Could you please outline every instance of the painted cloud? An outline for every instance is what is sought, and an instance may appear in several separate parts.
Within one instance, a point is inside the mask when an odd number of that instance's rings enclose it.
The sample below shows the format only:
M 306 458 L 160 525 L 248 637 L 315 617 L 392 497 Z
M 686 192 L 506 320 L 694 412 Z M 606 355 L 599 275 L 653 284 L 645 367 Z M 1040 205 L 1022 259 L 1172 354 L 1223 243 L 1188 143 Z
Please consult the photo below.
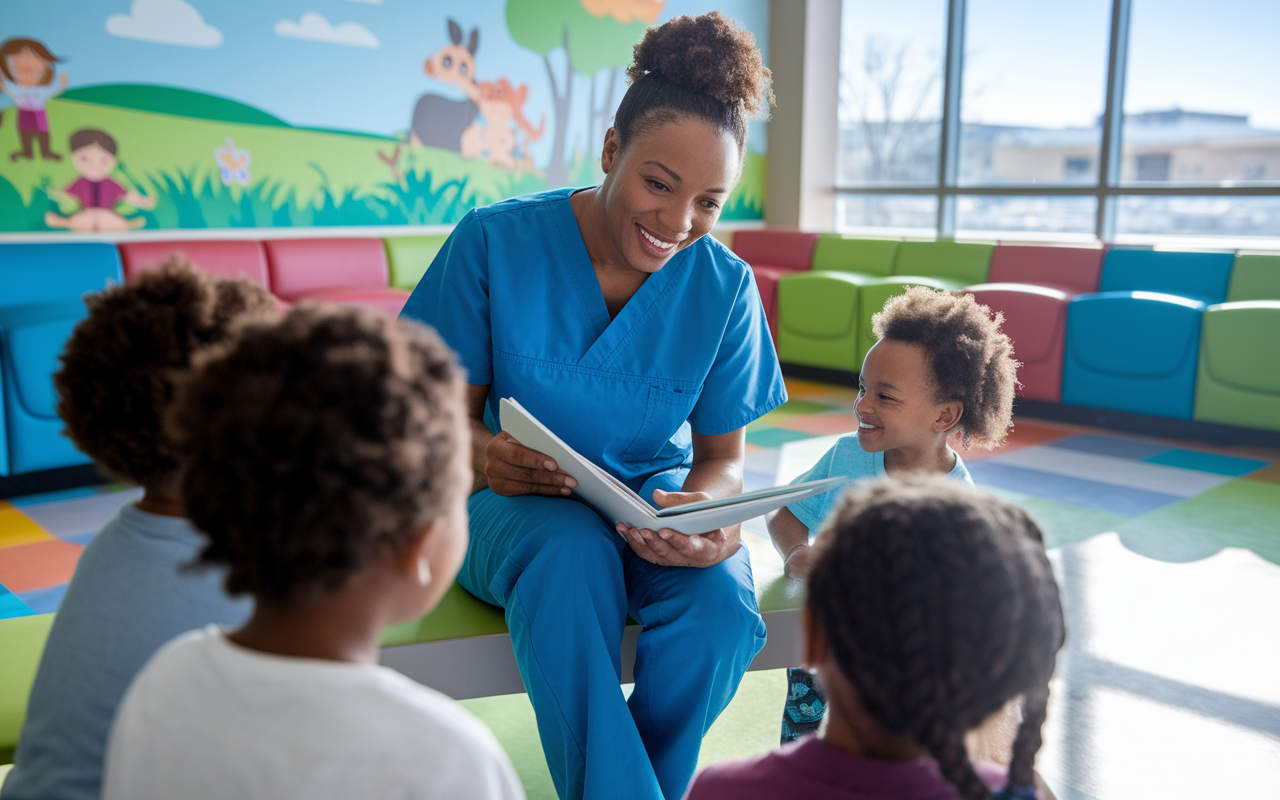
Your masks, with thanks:
M 118 13 L 108 17 L 105 24 L 107 33 L 117 37 L 182 46 L 209 48 L 218 47 L 224 39 L 220 30 L 206 23 L 201 14 L 189 3 L 184 0 L 134 0 L 128 14 Z
M 304 13 L 297 22 L 287 19 L 283 19 L 277 22 L 274 28 L 275 33 L 280 36 L 334 44 L 371 48 L 380 48 L 380 43 L 374 34 L 362 25 L 354 22 L 345 22 L 334 25 L 318 12 L 310 11 Z

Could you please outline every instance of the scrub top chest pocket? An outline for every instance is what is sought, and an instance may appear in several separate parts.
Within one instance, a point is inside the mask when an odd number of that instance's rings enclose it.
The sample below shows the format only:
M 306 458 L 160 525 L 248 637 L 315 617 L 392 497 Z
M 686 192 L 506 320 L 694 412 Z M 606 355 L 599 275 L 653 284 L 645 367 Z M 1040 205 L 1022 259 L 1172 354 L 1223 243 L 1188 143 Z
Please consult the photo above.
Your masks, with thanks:
M 666 386 L 657 383 L 648 385 L 647 398 L 643 408 L 643 419 L 636 435 L 622 456 L 624 460 L 632 462 L 652 462 L 666 456 L 688 451 L 691 445 L 691 432 L 687 420 L 700 396 L 700 390 L 694 388 Z M 670 454 L 663 451 L 670 448 Z

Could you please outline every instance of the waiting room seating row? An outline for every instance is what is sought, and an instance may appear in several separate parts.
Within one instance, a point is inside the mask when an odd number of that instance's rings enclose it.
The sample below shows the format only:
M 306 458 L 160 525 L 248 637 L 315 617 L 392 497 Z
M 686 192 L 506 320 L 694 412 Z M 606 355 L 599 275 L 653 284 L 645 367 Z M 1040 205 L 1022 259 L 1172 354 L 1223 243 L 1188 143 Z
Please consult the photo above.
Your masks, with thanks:
M 63 344 L 85 312 L 82 296 L 152 269 L 173 252 L 182 252 L 205 271 L 225 277 L 241 276 L 259 283 L 287 303 L 308 300 L 360 304 L 396 315 L 444 242 L 444 236 L 324 239 L 166 241 L 96 243 L 0 244 L 0 371 L 0 477 L 89 463 L 62 434 L 52 379 Z
M 737 233 L 733 249 L 753 266 L 781 361 L 856 373 L 874 340 L 870 320 L 888 299 L 914 284 L 968 292 L 1002 315 L 1020 362 L 1021 397 L 1143 414 L 1280 431 L 1280 254 L 1170 251 L 1147 248 L 880 239 L 764 230 Z M 813 242 L 808 270 L 798 262 Z

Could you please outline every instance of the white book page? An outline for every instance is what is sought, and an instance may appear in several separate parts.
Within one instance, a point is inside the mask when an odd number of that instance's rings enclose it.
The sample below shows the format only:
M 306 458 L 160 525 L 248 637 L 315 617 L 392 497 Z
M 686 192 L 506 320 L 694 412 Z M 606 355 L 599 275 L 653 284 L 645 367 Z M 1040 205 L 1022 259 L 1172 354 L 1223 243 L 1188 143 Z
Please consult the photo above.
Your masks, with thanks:
M 553 459 L 560 470 L 572 476 L 579 483 L 573 492 L 611 523 L 622 522 L 632 527 L 656 529 L 666 527 L 689 536 L 736 524 L 808 497 L 838 488 L 846 481 L 842 477 L 787 486 L 772 487 L 744 494 L 683 505 L 657 511 L 618 479 L 576 452 L 513 399 L 504 397 L 500 402 L 499 415 L 502 429 L 523 445 Z

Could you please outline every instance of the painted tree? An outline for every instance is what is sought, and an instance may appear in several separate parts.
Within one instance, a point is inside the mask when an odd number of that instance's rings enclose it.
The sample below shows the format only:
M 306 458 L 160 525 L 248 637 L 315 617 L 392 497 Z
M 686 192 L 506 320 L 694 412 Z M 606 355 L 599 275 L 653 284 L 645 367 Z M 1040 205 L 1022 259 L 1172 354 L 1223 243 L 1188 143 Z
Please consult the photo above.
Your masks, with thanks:
M 562 186 L 567 180 L 570 160 L 568 129 L 575 75 L 591 79 L 591 96 L 588 102 L 587 136 L 591 135 L 613 110 L 613 88 L 617 81 L 618 70 L 630 62 L 633 47 L 642 37 L 648 24 L 654 22 L 666 0 L 508 0 L 506 10 L 507 27 L 516 42 L 542 56 L 553 94 L 554 128 L 551 158 L 546 170 L 548 186 Z M 558 48 L 563 49 L 565 60 L 563 69 L 557 70 L 549 54 Z M 605 92 L 597 99 L 596 78 L 605 70 Z

